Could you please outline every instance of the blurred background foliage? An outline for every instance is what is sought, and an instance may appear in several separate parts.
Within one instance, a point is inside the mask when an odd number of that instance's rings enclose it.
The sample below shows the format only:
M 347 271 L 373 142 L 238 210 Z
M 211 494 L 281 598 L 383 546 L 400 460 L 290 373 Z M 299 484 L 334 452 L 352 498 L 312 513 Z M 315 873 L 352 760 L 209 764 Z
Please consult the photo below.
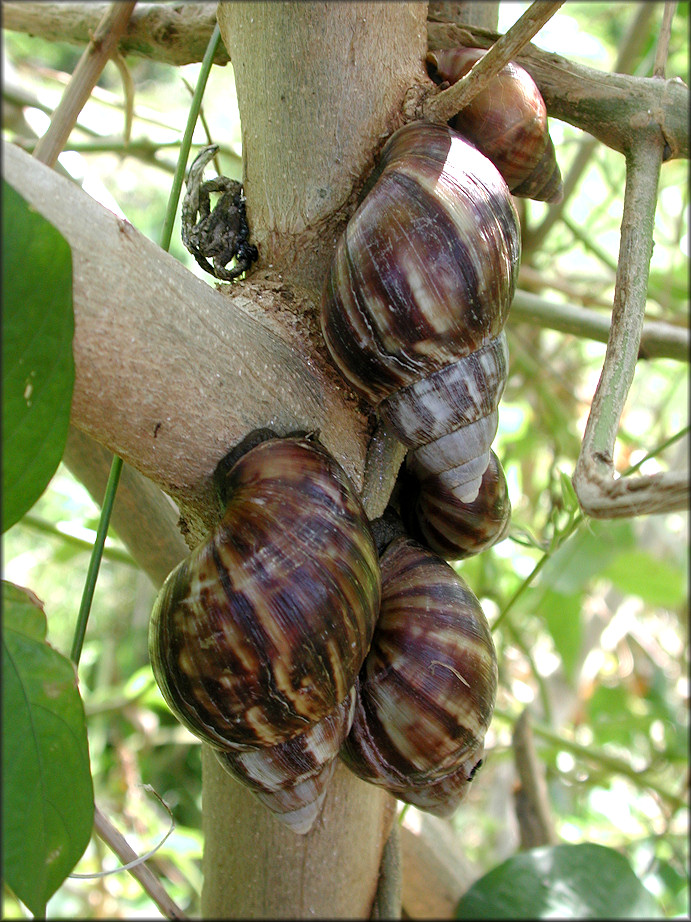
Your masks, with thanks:
M 517 786 L 512 733 L 522 710 L 530 708 L 535 745 L 545 773 L 549 808 L 557 842 L 595 842 L 622 850 L 665 916 L 688 915 L 688 512 L 606 522 L 582 519 L 570 481 L 606 346 L 583 338 L 509 322 L 511 366 L 495 448 L 505 467 L 514 511 L 510 537 L 491 550 L 458 566 L 493 624 L 500 665 L 500 689 L 481 779 L 442 834 L 433 826 L 434 842 L 459 889 L 517 851 L 522 839 L 514 801 Z M 166 831 L 170 819 L 141 785 L 150 784 L 174 812 L 176 830 L 150 862 L 184 912 L 198 915 L 201 883 L 201 745 L 172 717 L 155 686 L 147 659 L 147 622 L 155 590 L 112 533 L 99 577 L 80 668 L 97 802 L 140 853 L 152 847 Z M 129 56 L 126 62 L 136 90 L 130 146 L 125 145 L 122 79 L 115 65 L 109 65 L 82 114 L 59 164 L 94 197 L 158 241 L 174 165 L 199 65 L 173 67 Z M 525 246 L 519 288 L 556 300 L 609 312 L 612 304 L 625 174 L 623 158 L 596 142 L 582 174 L 559 219 L 547 226 L 548 206 L 521 202 Z M 4 578 L 32 589 L 45 604 L 51 644 L 68 653 L 99 511 L 84 488 L 61 466 L 48 489 L 27 516 L 3 537 Z M 615 463 L 620 473 L 639 463 L 644 473 L 686 465 L 688 437 L 657 451 L 688 425 L 688 366 L 669 360 L 640 361 L 622 422 Z M 83 49 L 4 31 L 3 136 L 29 147 L 43 132 Z M 648 308 L 649 316 L 684 325 L 688 323 L 688 164 L 674 160 L 662 167 Z M 567 3 L 536 38 L 536 45 L 596 68 L 611 70 L 641 3 Z M 49 916 L 148 918 L 158 911 L 127 873 L 87 880 L 69 879 L 48 904 Z M 221 172 L 241 179 L 240 127 L 230 65 L 212 70 L 193 144 L 219 143 Z M 677 5 L 666 75 L 688 80 L 688 4 Z M 630 73 L 651 75 L 663 4 L 652 4 L 654 10 L 630 65 Z M 551 131 L 565 177 L 588 136 L 566 124 L 551 119 Z M 75 871 L 93 873 L 118 862 L 95 837 Z M 406 835 L 422 834 L 431 821 L 411 808 L 402 815 L 405 875 Z M 499 29 L 505 32 L 527 4 L 501 3 Z M 197 275 L 204 275 L 181 245 L 178 227 L 170 251 Z M 404 908 L 414 918 L 420 895 L 408 889 L 404 875 Z M 5 893 L 5 917 L 23 917 L 25 909 Z

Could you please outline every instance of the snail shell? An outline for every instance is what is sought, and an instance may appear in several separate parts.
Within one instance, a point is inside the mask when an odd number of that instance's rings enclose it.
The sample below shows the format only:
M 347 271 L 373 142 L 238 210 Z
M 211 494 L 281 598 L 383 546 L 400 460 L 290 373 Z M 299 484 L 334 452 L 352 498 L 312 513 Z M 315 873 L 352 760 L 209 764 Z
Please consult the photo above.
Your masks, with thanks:
M 370 652 L 361 671 L 353 725 L 340 754 L 346 765 L 364 780 L 382 786 L 398 798 L 442 817 L 455 811 L 483 758 L 484 739 L 494 708 L 497 683 L 496 653 L 489 628 L 477 598 L 448 564 L 407 536 L 396 538 L 382 554 L 382 604 Z
M 515 289 L 520 253 L 520 225 L 508 188 L 495 167 L 469 143 L 448 126 L 414 122 L 396 131 L 386 144 L 373 184 L 338 241 L 322 297 L 322 333 L 334 362 L 359 393 L 378 408 L 385 425 L 413 452 L 411 462 L 421 477 L 435 476 L 465 502 L 476 497 L 497 426 L 497 406 L 506 381 L 507 351 L 503 328 Z
M 510 525 L 511 507 L 506 479 L 502 466 L 494 451 L 490 450 L 490 462 L 483 476 L 478 496 L 469 503 L 462 502 L 434 478 L 427 478 L 422 486 L 413 471 L 403 471 L 398 501 L 401 516 L 409 534 L 447 560 L 461 559 L 478 554 L 506 537 Z
M 530 75 L 519 65 L 509 61 L 496 75 L 448 124 L 475 144 L 479 150 L 495 164 L 514 195 L 549 202 L 559 202 L 563 194 L 562 180 L 553 144 L 549 134 L 546 108 L 542 95 Z M 464 76 L 486 52 L 478 48 L 458 47 L 451 49 L 430 51 L 426 57 L 438 80 L 454 83 Z
M 357 686 L 353 686 L 345 701 L 306 731 L 276 746 L 243 750 L 216 750 L 215 755 L 225 769 L 249 788 L 262 803 L 284 824 L 299 834 L 307 834 L 319 816 L 329 782 L 333 774 L 338 753 L 352 725 Z
M 150 621 L 149 648 L 153 671 L 164 697 L 178 719 L 200 738 L 219 750 L 272 747 L 298 736 L 335 711 L 348 698 L 370 644 L 380 600 L 380 574 L 377 555 L 364 512 L 344 471 L 325 449 L 307 439 L 266 440 L 243 455 L 226 475 L 227 508 L 220 524 L 168 577 L 156 600 Z

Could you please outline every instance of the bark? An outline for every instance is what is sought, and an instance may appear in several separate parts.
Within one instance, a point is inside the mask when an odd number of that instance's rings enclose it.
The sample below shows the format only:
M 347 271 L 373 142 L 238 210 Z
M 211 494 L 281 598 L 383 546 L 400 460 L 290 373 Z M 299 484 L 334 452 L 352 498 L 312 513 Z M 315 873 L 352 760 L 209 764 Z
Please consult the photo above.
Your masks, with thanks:
M 185 2 L 176 4 L 150 3 L 138 3 L 125 34 L 117 46 L 122 55 L 131 54 L 173 65 L 180 65 L 201 61 L 216 21 L 216 2 Z M 2 3 L 3 28 L 38 35 L 49 41 L 64 41 L 75 44 L 84 45 L 88 43 L 100 20 L 110 4 L 97 2 L 23 2 Z M 222 65 L 228 63 L 228 55 L 224 47 L 220 45 L 213 62 Z
M 211 477 L 219 460 L 252 429 L 269 425 L 281 435 L 297 429 L 320 430 L 322 441 L 342 462 L 360 490 L 369 434 L 367 417 L 329 364 L 324 349 L 300 312 L 314 313 L 317 295 L 279 281 L 251 281 L 233 287 L 227 297 L 203 282 L 131 226 L 95 202 L 79 188 L 11 144 L 4 144 L 4 177 L 67 238 L 73 253 L 74 350 L 76 375 L 71 422 L 164 488 L 178 503 L 198 538 L 215 520 L 217 512 Z
M 557 54 L 546 52 L 529 43 L 514 58 L 530 73 L 543 95 L 549 116 L 558 118 L 589 133 L 614 150 L 625 153 L 650 126 L 658 126 L 666 147 L 664 159 L 687 158 L 689 153 L 689 89 L 680 78 L 638 77 L 625 74 L 605 73 L 572 62 Z M 431 22 L 428 28 L 429 48 L 449 48 L 459 44 L 488 48 L 499 38 L 498 33 L 471 26 Z
M 424 81 L 426 4 L 393 4 L 240 3 L 219 5 L 219 25 L 234 63 L 242 128 L 248 218 L 263 257 L 257 274 L 307 291 L 301 323 L 310 324 L 310 297 L 313 314 L 332 249 L 380 143 L 402 120 L 402 110 L 408 88 Z M 279 825 L 249 798 L 243 788 L 226 776 L 207 750 L 203 760 L 205 879 L 202 903 L 204 916 L 325 917 L 367 917 L 372 910 L 384 847 L 393 817 L 393 799 L 338 766 L 319 822 L 307 836 L 299 837 Z

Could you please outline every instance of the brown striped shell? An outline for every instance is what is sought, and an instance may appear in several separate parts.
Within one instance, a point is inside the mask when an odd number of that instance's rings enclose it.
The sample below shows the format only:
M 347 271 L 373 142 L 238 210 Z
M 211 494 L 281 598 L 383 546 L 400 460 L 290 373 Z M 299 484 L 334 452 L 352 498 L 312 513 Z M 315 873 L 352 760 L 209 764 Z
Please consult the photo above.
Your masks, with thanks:
M 448 124 L 467 138 L 487 157 L 492 161 L 505 179 L 513 195 L 549 202 L 559 202 L 563 194 L 562 180 L 548 126 L 547 111 L 542 95 L 530 75 L 519 65 L 509 61 L 495 76 Z M 427 59 L 437 79 L 454 84 L 487 52 L 481 49 L 462 47 L 428 52 Z
M 281 746 L 328 718 L 319 734 L 335 728 L 328 720 L 348 699 L 371 640 L 380 600 L 380 570 L 365 514 L 344 471 L 324 448 L 308 440 L 288 438 L 265 441 L 241 456 L 226 477 L 227 510 L 218 526 L 168 577 L 155 602 L 149 629 L 149 648 L 154 675 L 167 702 L 180 721 L 215 749 L 232 751 Z M 297 741 L 296 752 L 307 743 Z M 323 752 L 324 740 L 315 747 Z
M 279 820 L 298 834 L 305 834 L 311 829 L 321 810 L 328 784 L 332 776 L 339 750 L 351 727 L 356 697 L 356 686 L 352 687 L 348 697 L 331 712 L 303 733 L 275 746 L 242 750 L 215 750 L 216 757 L 225 769 L 250 789 L 259 800 L 272 811 Z
M 371 648 L 361 672 L 353 726 L 341 750 L 341 758 L 350 769 L 365 780 L 381 786 L 400 799 L 441 816 L 454 812 L 482 760 L 485 735 L 493 713 L 497 683 L 497 661 L 491 634 L 479 602 L 465 583 L 446 562 L 408 537 L 399 537 L 390 544 L 381 557 L 382 581 L 382 604 Z
M 503 329 L 515 288 L 520 255 L 520 228 L 509 190 L 493 164 L 448 126 L 416 122 L 399 129 L 387 142 L 372 186 L 338 241 L 323 294 L 321 320 L 324 339 L 335 364 L 361 395 L 377 407 L 386 425 L 413 453 L 412 462 L 421 474 L 437 477 L 464 502 L 476 497 L 497 426 L 497 407 L 507 376 L 507 352 Z
M 422 486 L 412 470 L 404 470 L 398 501 L 401 516 L 409 534 L 447 560 L 461 559 L 478 554 L 502 540 L 508 533 L 511 515 L 511 508 L 506 479 L 502 466 L 494 451 L 490 450 L 490 462 L 483 475 L 478 496 L 470 503 L 463 503 L 434 478 L 427 478 Z

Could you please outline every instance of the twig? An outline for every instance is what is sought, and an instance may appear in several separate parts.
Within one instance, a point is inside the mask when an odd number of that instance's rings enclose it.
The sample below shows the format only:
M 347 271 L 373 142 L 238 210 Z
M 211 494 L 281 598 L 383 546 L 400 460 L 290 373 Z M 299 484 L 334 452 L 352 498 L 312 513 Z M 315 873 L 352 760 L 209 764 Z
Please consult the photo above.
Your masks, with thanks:
M 136 878 L 142 887 L 166 918 L 175 919 L 188 919 L 184 913 L 170 897 L 154 874 L 145 863 L 135 865 L 128 869 L 129 873 Z M 96 832 L 105 843 L 121 860 L 125 864 L 135 861 L 138 857 L 137 853 L 131 848 L 124 837 L 110 822 L 95 804 L 94 813 L 94 824 Z
M 46 534 L 57 538 L 65 544 L 70 545 L 80 550 L 93 551 L 93 542 L 81 538 L 59 529 L 52 523 L 44 520 L 28 512 L 21 520 L 21 526 L 42 534 Z M 112 561 L 134 567 L 138 567 L 137 563 L 128 552 L 118 547 L 103 547 L 103 557 Z
M 668 55 L 672 21 L 676 9 L 677 3 L 667 1 L 664 6 L 663 17 L 659 35 L 653 71 L 653 76 L 664 78 L 666 63 Z
M 537 227 L 527 229 L 524 235 L 523 253 L 541 245 L 550 229 L 557 222 L 564 211 L 566 205 L 598 146 L 598 140 L 591 136 L 583 136 L 578 152 L 563 182 L 563 196 L 560 202 L 549 205 L 547 214 Z M 645 38 L 650 20 L 655 11 L 655 5 L 650 3 L 640 3 L 621 44 L 613 69 L 616 73 L 630 73 L 637 59 L 642 43 Z
M 583 510 L 591 516 L 603 518 L 628 516 L 685 509 L 689 503 L 688 472 L 674 471 L 635 478 L 615 478 L 613 453 L 621 416 L 634 375 L 643 326 L 659 174 L 662 158 L 662 140 L 654 131 L 634 145 L 627 155 L 627 174 L 617 276 L 610 334 L 601 376 L 593 400 L 573 478 L 574 487 Z
M 172 65 L 182 65 L 201 61 L 216 22 L 216 3 L 206 2 L 171 3 L 137 3 L 126 32 L 119 40 L 120 54 L 131 54 Z M 3 28 L 39 36 L 48 41 L 62 41 L 81 45 L 87 43 L 108 6 L 104 3 L 64 2 L 57 3 L 31 2 L 2 2 Z M 214 64 L 228 64 L 229 57 L 224 45 L 220 42 L 214 57 Z
M 85 103 L 104 68 L 117 46 L 117 42 L 124 31 L 136 2 L 115 2 L 108 10 L 102 19 L 90 43 L 83 53 L 64 94 L 54 113 L 48 130 L 38 143 L 33 155 L 43 163 L 53 167 L 69 136 Z
M 530 714 L 526 707 L 515 724 L 512 739 L 515 764 L 518 776 L 518 787 L 514 790 L 515 809 L 519 827 L 521 849 L 528 849 L 544 845 L 556 844 L 557 838 L 551 817 L 543 767 L 538 758 L 534 744 Z
M 516 62 L 526 69 L 536 82 L 545 101 L 549 116 L 561 119 L 591 134 L 609 147 L 623 153 L 639 142 L 642 132 L 657 127 L 666 142 L 665 159 L 686 158 L 689 154 L 689 88 L 678 78 L 662 80 L 657 78 L 608 73 L 577 64 L 560 55 L 544 51 L 528 43 L 515 57 Z M 451 48 L 460 44 L 490 49 L 499 37 L 497 33 L 470 26 L 459 27 L 452 24 L 430 22 L 428 26 L 428 45 L 430 49 Z
M 126 146 L 129 142 L 131 137 L 131 133 L 134 111 L 135 88 L 131 73 L 122 55 L 117 50 L 112 54 L 112 59 L 119 71 L 123 85 L 123 89 L 125 105 L 125 119 L 123 131 L 123 139 Z
M 463 78 L 444 91 L 429 97 L 423 104 L 423 115 L 433 121 L 446 122 L 466 106 L 487 82 L 490 77 L 494 75 L 515 56 L 520 49 L 528 42 L 557 11 L 563 4 L 564 0 L 535 0 L 525 13 L 520 17 L 507 33 L 497 40 L 490 49 L 471 69 Z
M 611 326 L 610 317 L 600 312 L 568 304 L 551 301 L 518 289 L 513 300 L 509 317 L 509 325 L 524 322 L 605 343 L 609 340 Z M 642 326 L 637 358 L 669 358 L 684 362 L 689 362 L 691 345 L 688 328 L 678 326 L 658 320 L 645 320 Z
M 553 730 L 544 724 L 533 720 L 532 725 L 533 732 L 558 750 L 563 750 L 587 762 L 594 763 L 609 772 L 627 777 L 640 787 L 652 790 L 676 810 L 686 808 L 685 798 L 669 790 L 650 776 L 648 768 L 637 770 L 628 762 L 590 743 L 586 745 L 569 738 Z M 495 707 L 494 717 L 514 723 L 515 718 Z

